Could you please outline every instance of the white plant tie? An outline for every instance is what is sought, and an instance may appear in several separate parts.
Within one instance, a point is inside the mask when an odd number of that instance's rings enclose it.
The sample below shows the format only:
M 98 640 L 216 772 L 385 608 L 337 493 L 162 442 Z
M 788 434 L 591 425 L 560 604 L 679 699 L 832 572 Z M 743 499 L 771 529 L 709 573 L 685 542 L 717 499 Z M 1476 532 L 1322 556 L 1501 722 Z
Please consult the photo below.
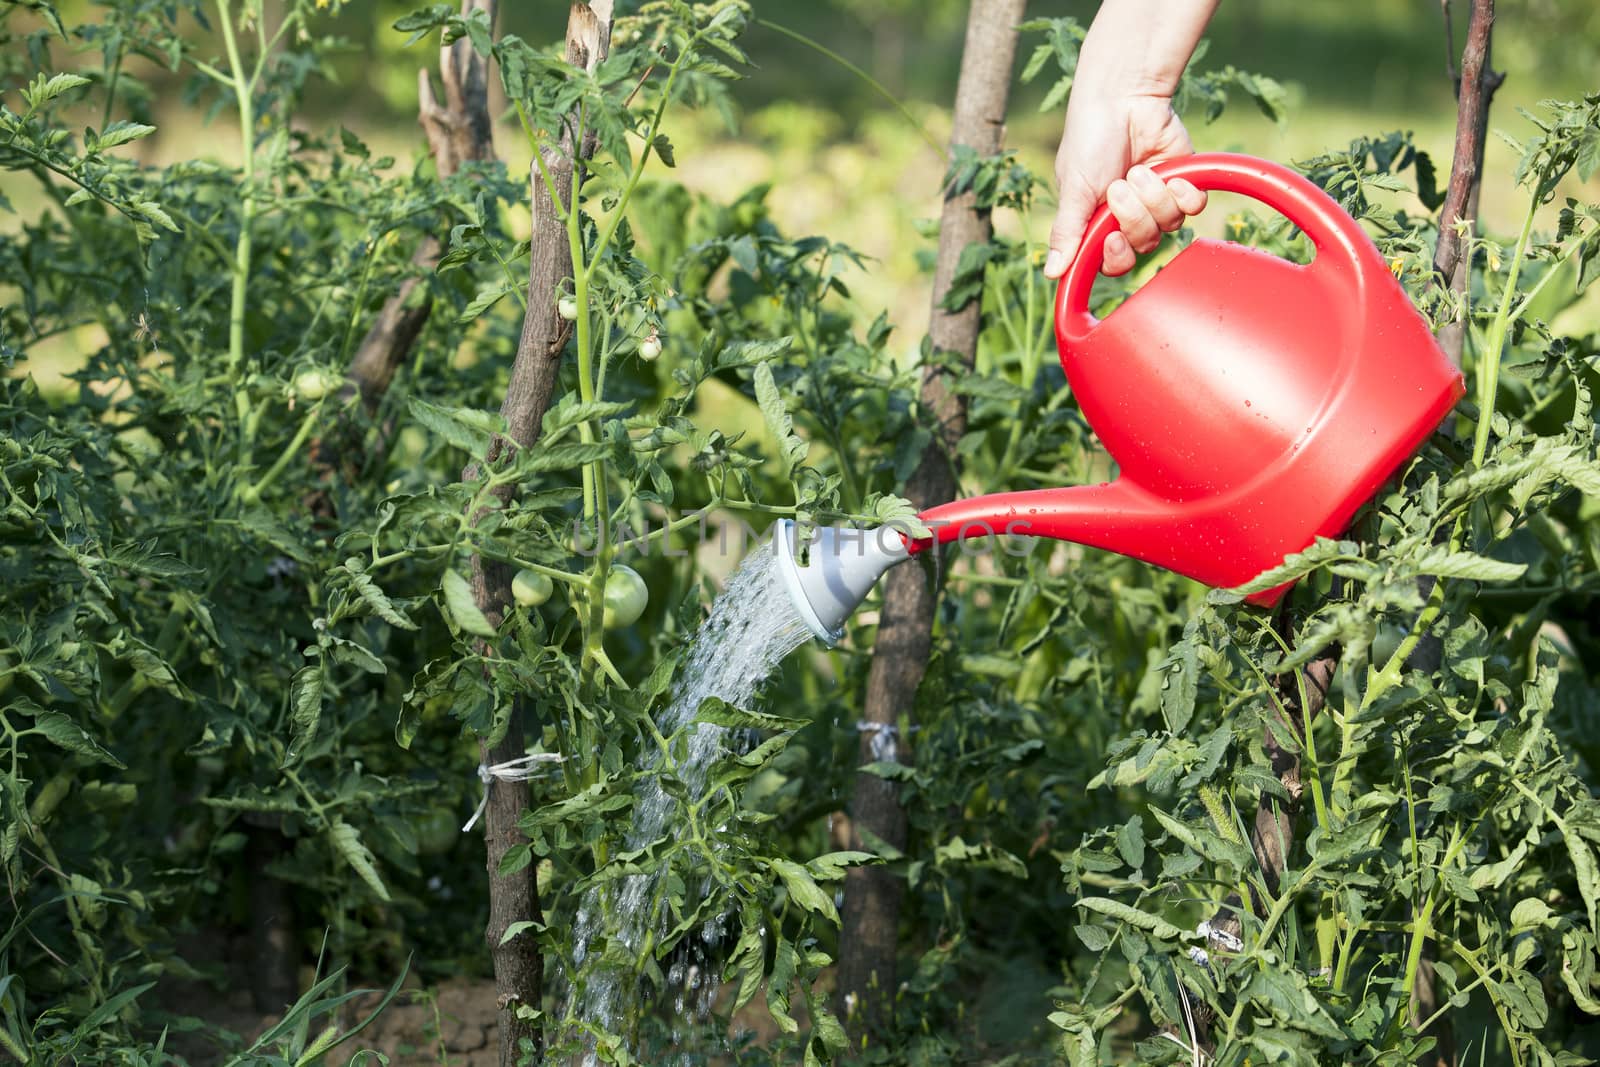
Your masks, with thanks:
M 869 751 L 874 762 L 898 762 L 898 752 L 897 740 L 900 731 L 896 724 L 858 721 L 855 726 L 859 733 L 870 734 Z M 909 732 L 915 732 L 918 727 L 912 726 Z
M 1230 952 L 1237 953 L 1243 951 L 1244 943 L 1239 937 L 1222 928 L 1213 925 L 1208 921 L 1202 921 L 1196 929 L 1196 934 Z
M 557 753 L 533 753 L 492 765 L 478 764 L 476 773 L 484 788 L 482 799 L 471 817 L 462 827 L 462 833 L 469 832 L 484 813 L 489 799 L 489 791 L 494 781 L 524 781 L 536 776 L 539 772 L 537 764 L 562 762 L 565 758 Z
M 897 760 L 897 727 L 892 724 L 867 722 L 863 721 L 856 724 L 858 732 L 870 735 L 869 750 L 873 762 L 893 762 Z

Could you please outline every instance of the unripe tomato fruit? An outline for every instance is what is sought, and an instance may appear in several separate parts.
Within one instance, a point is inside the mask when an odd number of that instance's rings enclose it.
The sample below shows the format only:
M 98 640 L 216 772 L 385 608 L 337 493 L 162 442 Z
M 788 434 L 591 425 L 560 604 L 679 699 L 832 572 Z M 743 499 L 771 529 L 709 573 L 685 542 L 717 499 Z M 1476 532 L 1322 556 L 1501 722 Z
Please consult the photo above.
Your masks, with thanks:
M 562 296 L 558 302 L 558 313 L 562 319 L 569 321 L 575 321 L 578 314 L 578 307 L 575 298 L 568 296 Z
M 549 576 L 527 569 L 522 569 L 517 572 L 512 581 L 512 593 L 516 603 L 523 607 L 536 607 L 548 601 L 553 592 L 553 581 Z
M 640 343 L 638 351 L 640 358 L 648 362 L 653 361 L 660 356 L 662 349 L 662 344 L 658 336 L 653 333 Z
M 603 608 L 603 625 L 607 630 L 632 625 L 643 613 L 648 602 L 648 589 L 642 577 L 631 568 L 624 565 L 612 565 L 605 584 Z
M 426 855 L 437 855 L 448 851 L 453 847 L 461 832 L 455 816 L 449 810 L 441 808 L 430 811 L 420 819 L 415 828 L 420 853 Z
M 296 398 L 307 402 L 319 400 L 338 387 L 338 379 L 329 372 L 315 368 L 301 371 L 294 380 L 293 386 Z

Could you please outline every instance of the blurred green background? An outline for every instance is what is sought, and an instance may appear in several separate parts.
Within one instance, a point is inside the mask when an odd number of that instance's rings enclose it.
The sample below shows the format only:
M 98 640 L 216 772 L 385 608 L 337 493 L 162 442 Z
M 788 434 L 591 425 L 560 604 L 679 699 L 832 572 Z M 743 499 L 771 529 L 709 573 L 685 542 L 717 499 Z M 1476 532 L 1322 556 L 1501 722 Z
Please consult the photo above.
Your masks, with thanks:
M 917 224 L 937 216 L 941 161 L 913 125 L 872 86 L 840 63 L 757 21 L 745 41 L 753 66 L 734 88 L 735 120 L 678 110 L 667 125 L 677 149 L 677 171 L 655 173 L 726 200 L 759 183 L 770 182 L 772 217 L 789 233 L 819 233 L 850 244 L 870 258 L 850 284 L 858 310 L 870 317 L 886 309 L 904 351 L 913 350 L 927 317 L 926 253 L 932 246 Z M 1453 135 L 1455 102 L 1447 65 L 1445 10 L 1437 0 L 1224 0 L 1209 33 L 1205 67 L 1229 64 L 1278 79 L 1289 91 L 1288 119 L 1279 126 L 1240 98 L 1212 125 L 1191 114 L 1188 125 L 1200 150 L 1238 150 L 1287 161 L 1305 158 L 1365 134 L 1408 128 L 1446 171 Z M 967 7 L 965 0 L 753 0 L 756 17 L 805 36 L 869 72 L 941 142 L 947 135 Z M 329 61 L 330 86 L 312 94 L 304 121 L 347 127 L 404 167 L 427 152 L 416 121 L 417 71 L 437 69 L 436 44 L 427 40 L 407 47 L 392 22 L 417 6 L 410 0 L 334 0 L 325 18 L 349 46 Z M 1600 6 L 1589 0 L 1501 0 L 1495 27 L 1493 65 L 1508 75 L 1493 104 L 1490 127 L 1519 137 L 1530 128 L 1517 111 L 1548 97 L 1572 98 L 1600 87 Z M 225 112 L 206 125 L 182 99 L 182 86 L 148 64 L 149 97 L 129 103 L 160 131 L 134 146 L 152 163 L 201 156 L 227 160 L 238 151 Z M 1034 166 L 1047 170 L 1060 133 L 1061 113 L 1039 109 L 1049 78 L 1014 93 L 1007 140 Z M 1500 137 L 1490 136 L 1482 210 L 1485 233 L 1504 235 L 1522 210 L 1510 178 L 1517 154 Z M 565 2 L 502 3 L 499 32 L 542 43 L 559 40 L 567 18 Z M 1069 15 L 1088 23 L 1097 0 L 1031 0 L 1028 18 Z M 527 167 L 530 155 L 513 119 L 497 127 L 497 149 L 514 171 Z M 1456 50 L 1464 40 L 1467 0 L 1450 4 Z M 40 206 L 32 189 L 7 190 L 22 217 Z M 1198 227 L 1215 233 L 1234 204 L 1225 199 Z M 202 52 L 222 53 L 209 28 L 193 24 Z M 1040 204 L 1030 228 L 1042 241 L 1052 205 Z M 60 6 L 70 25 L 88 0 L 69 0 Z M 1043 36 L 1030 33 L 1019 50 L 1018 69 Z M 619 13 L 638 5 L 636 0 L 619 0 Z M 33 373 L 50 377 L 36 358 Z

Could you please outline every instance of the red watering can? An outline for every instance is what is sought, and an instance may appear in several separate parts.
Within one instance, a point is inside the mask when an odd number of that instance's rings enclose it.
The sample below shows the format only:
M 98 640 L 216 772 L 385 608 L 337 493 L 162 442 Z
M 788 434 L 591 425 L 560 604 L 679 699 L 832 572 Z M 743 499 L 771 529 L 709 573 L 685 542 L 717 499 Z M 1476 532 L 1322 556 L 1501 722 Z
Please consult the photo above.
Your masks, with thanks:
M 904 546 L 863 531 L 837 531 L 819 541 L 807 566 L 792 565 L 791 595 L 831 635 L 884 568 L 932 544 L 997 533 L 1050 537 L 1125 554 L 1221 588 L 1243 584 L 1323 536 L 1335 536 L 1427 437 L 1464 393 L 1463 382 L 1365 232 L 1339 205 L 1304 177 L 1271 162 L 1235 154 L 1202 154 L 1156 165 L 1162 179 L 1184 177 L 1200 189 L 1244 194 L 1286 215 L 1316 246 L 1314 261 L 1300 266 L 1259 250 L 1210 239 L 1197 239 L 1102 321 L 1089 312 L 1089 292 L 1103 262 L 1103 243 L 1118 225 L 1106 206 L 1098 211 L 1058 291 L 1055 318 L 1062 365 L 1081 410 L 1118 466 L 1118 479 L 1097 485 L 994 494 L 932 508 L 921 516 L 936 537 Z M 1288 585 L 1252 595 L 1251 602 L 1270 606 Z M 850 533 L 867 546 L 858 562 L 848 561 Z

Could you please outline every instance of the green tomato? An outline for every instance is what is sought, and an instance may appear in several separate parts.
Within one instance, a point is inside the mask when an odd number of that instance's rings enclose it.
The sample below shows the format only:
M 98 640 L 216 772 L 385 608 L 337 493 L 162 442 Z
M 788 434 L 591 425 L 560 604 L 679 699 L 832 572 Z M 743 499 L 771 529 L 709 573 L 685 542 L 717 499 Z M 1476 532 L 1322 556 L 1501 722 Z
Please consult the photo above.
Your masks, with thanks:
M 574 297 L 564 296 L 558 300 L 558 313 L 562 319 L 569 321 L 575 321 L 578 314 L 578 306 Z
M 415 826 L 419 853 L 426 855 L 438 855 L 449 851 L 460 836 L 460 828 L 454 815 L 447 809 L 436 809 L 427 813 Z
M 607 630 L 632 625 L 642 615 L 648 602 L 648 589 L 642 577 L 631 568 L 624 565 L 613 565 L 608 575 L 604 592 L 603 625 Z
M 534 607 L 544 604 L 552 595 L 554 586 L 551 577 L 528 569 L 522 569 L 517 572 L 512 581 L 512 593 L 517 605 L 524 607 Z
M 322 369 L 312 368 L 300 372 L 294 380 L 293 386 L 296 397 L 303 401 L 318 401 L 338 387 L 339 379 L 334 375 Z

